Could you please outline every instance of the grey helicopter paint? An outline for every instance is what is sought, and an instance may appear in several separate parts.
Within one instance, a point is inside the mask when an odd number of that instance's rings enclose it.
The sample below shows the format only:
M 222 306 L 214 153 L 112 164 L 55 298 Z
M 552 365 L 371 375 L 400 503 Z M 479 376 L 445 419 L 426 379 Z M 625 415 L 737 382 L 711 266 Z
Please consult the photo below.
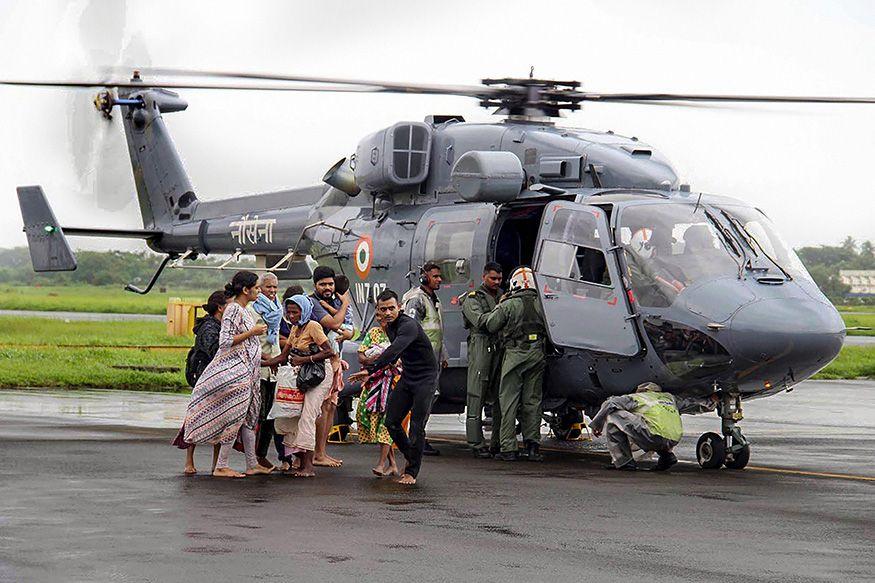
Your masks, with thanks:
M 450 365 L 441 376 L 441 394 L 433 412 L 458 413 L 465 409 L 466 333 L 462 325 L 460 297 L 478 285 L 484 263 L 501 262 L 506 276 L 520 264 L 533 267 L 553 346 L 545 377 L 544 415 L 559 436 L 585 411 L 592 413 L 607 396 L 628 393 L 640 382 L 654 381 L 693 404 L 686 413 L 718 408 L 723 435 L 705 434 L 699 443 L 699 458 L 704 467 L 744 467 L 751 451 L 739 428 L 742 400 L 787 391 L 828 364 L 839 353 L 845 333 L 843 321 L 762 212 L 732 198 L 689 192 L 665 158 L 639 139 L 553 125 L 550 118 L 587 100 L 800 101 L 860 102 L 862 98 L 825 98 L 579 93 L 574 82 L 516 79 L 484 80 L 484 87 L 444 87 L 307 79 L 321 83 L 341 83 L 353 90 L 458 94 L 480 98 L 482 105 L 500 108 L 508 117 L 497 123 L 466 123 L 460 116 L 427 116 L 423 122 L 401 122 L 362 138 L 354 155 L 337 163 L 323 178 L 327 185 L 208 202 L 198 200 L 161 116 L 185 110 L 188 104 L 172 91 L 145 85 L 138 76 L 99 95 L 96 104 L 103 114 L 121 113 L 144 225 L 142 231 L 59 226 L 40 187 L 19 187 L 19 197 L 34 268 L 39 272 L 76 268 L 65 234 L 140 237 L 166 258 L 146 289 L 147 293 L 166 264 L 180 266 L 207 254 L 255 255 L 282 277 L 307 277 L 313 262 L 330 265 L 351 279 L 356 319 L 363 329 L 372 323 L 374 297 L 385 288 L 405 292 L 426 260 L 440 264 L 445 282 L 440 292 Z M 276 86 L 222 86 L 214 88 L 276 90 Z M 265 76 L 221 75 L 258 81 Z M 89 86 L 96 84 L 59 82 L 48 85 Z

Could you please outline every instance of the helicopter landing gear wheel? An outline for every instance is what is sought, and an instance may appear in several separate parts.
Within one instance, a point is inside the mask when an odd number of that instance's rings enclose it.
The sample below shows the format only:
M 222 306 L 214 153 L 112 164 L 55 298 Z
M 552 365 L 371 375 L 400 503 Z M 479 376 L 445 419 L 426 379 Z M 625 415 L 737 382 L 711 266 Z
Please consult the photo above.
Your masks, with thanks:
M 564 441 L 572 441 L 579 440 L 582 435 L 582 431 L 583 415 L 581 411 L 569 408 L 561 413 L 556 414 L 548 421 L 550 429 L 557 440 Z
M 725 467 L 729 469 L 743 469 L 749 462 L 751 453 L 750 444 L 741 432 L 738 422 L 743 419 L 741 400 L 739 394 L 726 393 L 722 397 L 718 408 L 718 412 L 722 420 L 722 430 L 726 460 Z
M 750 444 L 746 443 L 742 445 L 737 444 L 736 440 L 732 437 L 732 445 L 729 451 L 735 451 L 735 453 L 730 453 L 728 458 L 725 462 L 725 467 L 729 469 L 743 469 L 748 463 L 750 459 Z M 737 446 L 738 450 L 734 450 Z
M 700 437 L 697 444 L 696 453 L 698 462 L 703 469 L 715 469 L 719 468 L 724 464 L 726 457 L 725 445 L 723 438 L 716 433 L 712 432 L 707 432 Z

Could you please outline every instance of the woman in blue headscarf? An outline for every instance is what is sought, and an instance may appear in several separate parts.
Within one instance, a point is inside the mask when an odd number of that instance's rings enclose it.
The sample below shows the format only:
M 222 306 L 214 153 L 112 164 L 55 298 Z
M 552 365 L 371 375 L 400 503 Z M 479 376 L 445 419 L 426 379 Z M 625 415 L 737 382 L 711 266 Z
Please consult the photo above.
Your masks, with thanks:
M 294 475 L 300 477 L 314 477 L 313 454 L 315 447 L 315 436 L 316 420 L 321 411 L 322 402 L 330 389 L 333 381 L 333 371 L 330 359 L 335 355 L 320 323 L 310 320 L 312 306 L 308 297 L 304 295 L 294 295 L 286 300 L 284 304 L 286 316 L 291 326 L 288 342 L 279 356 L 261 361 L 264 366 L 273 366 L 287 363 L 296 368 L 306 363 L 322 363 L 325 368 L 325 377 L 321 384 L 306 391 L 301 416 L 292 418 L 279 418 L 275 420 L 276 432 L 284 435 L 283 443 L 285 447 L 286 456 L 295 455 L 301 461 Z

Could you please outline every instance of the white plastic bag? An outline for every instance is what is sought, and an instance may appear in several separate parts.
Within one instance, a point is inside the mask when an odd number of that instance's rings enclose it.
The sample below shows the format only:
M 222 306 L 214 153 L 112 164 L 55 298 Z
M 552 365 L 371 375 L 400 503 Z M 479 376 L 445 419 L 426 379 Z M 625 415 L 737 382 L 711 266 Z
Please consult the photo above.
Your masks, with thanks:
M 304 399 L 304 394 L 296 388 L 297 376 L 297 368 L 290 366 L 280 366 L 277 371 L 276 378 L 276 385 L 273 404 L 267 416 L 268 419 L 275 419 L 281 417 L 299 417 L 302 411 Z

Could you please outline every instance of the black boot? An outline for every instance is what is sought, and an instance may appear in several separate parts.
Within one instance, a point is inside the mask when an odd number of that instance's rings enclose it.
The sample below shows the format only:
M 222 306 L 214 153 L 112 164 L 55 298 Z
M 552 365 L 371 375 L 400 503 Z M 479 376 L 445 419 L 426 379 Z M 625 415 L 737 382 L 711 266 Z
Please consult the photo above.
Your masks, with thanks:
M 426 439 L 423 450 L 423 455 L 430 456 L 436 456 L 440 455 L 440 451 L 431 446 L 431 444 Z
M 661 453 L 658 458 L 656 465 L 652 469 L 652 471 L 665 471 L 667 470 L 678 462 L 677 458 L 674 453 L 669 451 L 665 453 Z
M 473 448 L 473 454 L 475 458 L 481 459 L 485 459 L 492 458 L 493 455 L 488 448 L 484 447 Z
M 544 458 L 540 451 L 539 444 L 534 441 L 528 441 L 526 444 L 526 449 L 527 457 L 528 461 L 541 462 Z
M 501 452 L 494 456 L 494 459 L 501 461 L 518 461 L 518 456 L 517 452 Z

